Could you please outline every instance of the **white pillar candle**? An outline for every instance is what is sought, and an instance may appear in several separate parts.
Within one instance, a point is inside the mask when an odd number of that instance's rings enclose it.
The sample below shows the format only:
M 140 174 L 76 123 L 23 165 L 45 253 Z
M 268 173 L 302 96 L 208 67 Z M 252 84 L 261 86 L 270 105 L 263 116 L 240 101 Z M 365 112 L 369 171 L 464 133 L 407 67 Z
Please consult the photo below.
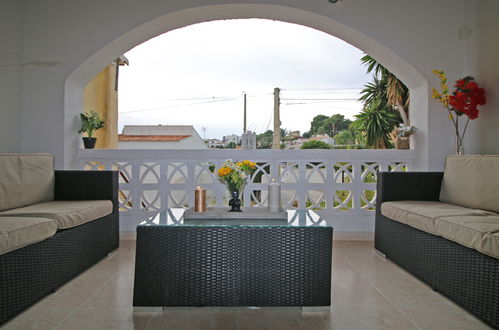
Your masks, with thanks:
M 280 212 L 281 210 L 281 186 L 279 183 L 275 182 L 275 179 L 272 179 L 272 181 L 268 186 L 268 211 L 271 212 Z

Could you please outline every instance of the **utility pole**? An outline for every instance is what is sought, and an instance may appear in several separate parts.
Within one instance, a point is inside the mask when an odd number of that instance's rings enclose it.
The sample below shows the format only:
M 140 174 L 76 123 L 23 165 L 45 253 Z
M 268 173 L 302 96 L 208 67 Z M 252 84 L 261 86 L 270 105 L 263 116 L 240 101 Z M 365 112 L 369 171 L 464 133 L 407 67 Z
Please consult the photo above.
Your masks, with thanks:
M 247 129 L 247 103 L 246 92 L 243 92 L 243 97 L 244 115 L 243 130 L 243 134 L 245 134 Z
M 248 130 L 247 129 L 247 98 L 246 92 L 243 93 L 244 99 L 244 116 L 243 133 L 241 139 L 241 148 L 245 150 L 252 149 L 256 149 L 256 135 L 255 133 Z
M 280 89 L 278 88 L 274 88 L 274 125 L 273 138 L 272 149 L 280 149 L 281 142 L 280 119 Z

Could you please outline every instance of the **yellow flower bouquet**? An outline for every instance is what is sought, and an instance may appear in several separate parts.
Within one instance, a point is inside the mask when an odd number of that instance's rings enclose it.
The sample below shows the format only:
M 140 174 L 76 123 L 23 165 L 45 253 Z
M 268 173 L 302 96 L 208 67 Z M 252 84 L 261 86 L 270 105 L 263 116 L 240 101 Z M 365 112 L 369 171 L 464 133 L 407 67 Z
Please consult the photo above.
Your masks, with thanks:
M 217 172 L 218 177 L 221 182 L 226 185 L 229 192 L 231 195 L 235 190 L 238 196 L 240 196 L 249 177 L 253 173 L 256 168 L 256 163 L 252 162 L 248 160 L 244 160 L 240 162 L 234 162 L 228 159 L 223 165 Z

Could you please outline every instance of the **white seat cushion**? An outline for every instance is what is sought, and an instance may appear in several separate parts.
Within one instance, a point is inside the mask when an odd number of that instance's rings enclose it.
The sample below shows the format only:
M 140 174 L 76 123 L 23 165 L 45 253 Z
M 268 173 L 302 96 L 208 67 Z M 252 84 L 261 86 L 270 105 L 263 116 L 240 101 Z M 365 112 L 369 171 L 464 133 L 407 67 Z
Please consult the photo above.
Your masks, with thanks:
M 41 202 L 53 200 L 55 176 L 54 169 L 54 156 L 46 154 L 0 154 L 0 211 L 21 207 Z
M 488 255 L 496 258 L 499 259 L 499 232 L 494 232 L 496 233 L 488 233 L 484 235 L 483 236 L 481 244 L 481 252 Z
M 31 244 L 39 242 L 53 236 L 57 230 L 57 225 L 55 221 L 50 219 L 33 217 L 0 217 L 0 255 L 4 254 Z
M 112 202 L 108 200 L 95 200 L 91 201 L 53 201 L 40 203 L 20 208 L 0 212 L 0 217 L 5 216 L 14 216 L 37 217 L 49 218 L 56 221 L 57 225 L 57 229 L 65 229 L 74 227 L 108 215 L 112 213 L 113 207 Z
M 483 253 L 499 259 L 499 237 L 495 234 L 499 232 L 499 215 L 491 213 L 487 215 L 467 216 L 460 216 L 440 217 L 435 219 L 434 223 L 435 233 L 438 235 Z
M 435 218 L 444 216 L 480 214 L 481 210 L 475 210 L 451 204 L 435 201 L 393 201 L 381 203 L 381 214 L 391 219 L 411 226 L 429 233 L 435 233 L 434 226 L 434 222 Z

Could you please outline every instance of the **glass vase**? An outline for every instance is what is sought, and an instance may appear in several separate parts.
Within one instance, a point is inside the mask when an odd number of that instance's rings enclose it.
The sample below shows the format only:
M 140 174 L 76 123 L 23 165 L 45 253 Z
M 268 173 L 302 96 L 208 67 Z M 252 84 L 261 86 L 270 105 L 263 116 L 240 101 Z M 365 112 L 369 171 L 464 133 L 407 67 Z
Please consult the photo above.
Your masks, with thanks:
M 455 155 L 464 155 L 464 149 L 463 142 L 463 138 L 457 135 L 455 139 Z
M 230 207 L 229 212 L 242 212 L 241 208 L 243 205 L 243 201 L 244 189 L 246 185 L 247 181 L 247 178 L 245 178 L 244 183 L 237 188 L 232 186 L 232 188 L 227 182 L 223 182 L 226 187 L 229 195 L 229 205 Z

